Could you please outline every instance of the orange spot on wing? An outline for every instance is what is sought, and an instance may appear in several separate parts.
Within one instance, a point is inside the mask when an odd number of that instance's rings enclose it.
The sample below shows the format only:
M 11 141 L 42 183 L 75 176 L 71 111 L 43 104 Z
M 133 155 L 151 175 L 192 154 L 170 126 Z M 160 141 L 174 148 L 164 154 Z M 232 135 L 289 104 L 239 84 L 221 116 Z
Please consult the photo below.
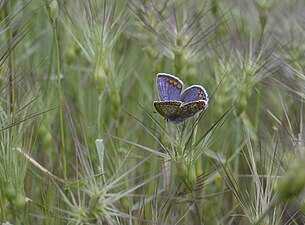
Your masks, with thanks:
M 166 79 L 167 82 L 171 84 L 180 89 L 183 87 L 177 82 L 171 79 Z
M 203 110 L 204 108 L 204 102 L 198 102 L 198 106 L 199 110 Z
M 204 100 L 205 99 L 204 94 L 202 91 L 199 91 L 198 94 L 198 96 L 200 100 Z

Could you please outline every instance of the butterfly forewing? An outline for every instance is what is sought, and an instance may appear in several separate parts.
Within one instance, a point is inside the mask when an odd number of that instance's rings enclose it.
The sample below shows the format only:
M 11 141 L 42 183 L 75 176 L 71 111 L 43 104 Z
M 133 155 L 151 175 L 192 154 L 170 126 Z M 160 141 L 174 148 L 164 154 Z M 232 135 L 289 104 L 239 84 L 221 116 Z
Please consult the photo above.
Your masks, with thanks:
M 161 102 L 162 101 L 178 101 L 180 100 L 180 96 L 183 86 L 183 82 L 178 78 L 172 75 L 163 73 L 159 73 L 157 76 L 157 86 Z
M 181 106 L 182 102 L 178 101 L 155 101 L 154 104 L 155 109 L 164 117 L 171 120 L 171 119 L 179 108 Z
M 208 96 L 206 90 L 201 86 L 197 85 L 193 85 L 186 89 L 185 89 L 181 95 L 180 100 L 181 101 L 185 104 L 192 102 L 203 100 L 208 101 Z

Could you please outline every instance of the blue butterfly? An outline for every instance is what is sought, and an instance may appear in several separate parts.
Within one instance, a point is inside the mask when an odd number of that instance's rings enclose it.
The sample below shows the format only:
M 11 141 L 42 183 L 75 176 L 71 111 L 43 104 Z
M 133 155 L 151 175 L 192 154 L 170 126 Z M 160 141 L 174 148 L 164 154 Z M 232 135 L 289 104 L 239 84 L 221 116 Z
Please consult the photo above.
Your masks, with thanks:
M 198 85 L 193 85 L 182 91 L 184 85 L 182 81 L 178 78 L 172 75 L 164 73 L 159 73 L 156 80 L 160 101 L 155 101 L 154 104 L 155 109 L 168 121 L 176 123 L 181 123 L 186 119 L 194 116 L 198 113 L 203 111 L 207 109 L 209 100 L 208 95 L 206 91 L 202 86 Z

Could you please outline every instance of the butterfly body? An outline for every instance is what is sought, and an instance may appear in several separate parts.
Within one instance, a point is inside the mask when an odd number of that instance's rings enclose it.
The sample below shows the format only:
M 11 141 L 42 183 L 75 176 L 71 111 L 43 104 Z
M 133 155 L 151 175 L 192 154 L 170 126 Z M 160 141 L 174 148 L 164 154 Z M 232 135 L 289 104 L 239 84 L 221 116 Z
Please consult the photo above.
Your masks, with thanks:
M 208 96 L 205 90 L 202 86 L 198 85 L 193 85 L 189 87 L 182 92 L 183 86 L 183 82 L 178 78 L 172 75 L 163 73 L 159 73 L 157 76 L 157 87 L 160 99 L 160 101 L 155 101 L 154 106 L 159 113 L 167 120 L 176 123 L 181 123 L 186 119 L 194 116 L 200 112 L 206 109 L 208 105 Z

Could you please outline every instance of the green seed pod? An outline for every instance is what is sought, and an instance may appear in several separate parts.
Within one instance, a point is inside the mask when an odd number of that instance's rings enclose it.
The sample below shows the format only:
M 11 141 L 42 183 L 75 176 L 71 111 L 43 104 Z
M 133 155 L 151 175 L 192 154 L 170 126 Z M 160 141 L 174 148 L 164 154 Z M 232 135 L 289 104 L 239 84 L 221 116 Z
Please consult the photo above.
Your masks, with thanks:
M 17 210 L 18 211 L 22 211 L 24 208 L 26 204 L 26 199 L 23 193 L 22 192 L 18 192 L 15 199 L 15 206 Z
M 45 148 L 49 148 L 52 144 L 53 140 L 51 135 L 49 131 L 45 126 L 41 126 L 38 131 L 38 138 L 40 139 L 38 139 L 41 146 L 41 147 Z
M 274 0 L 256 0 L 256 2 L 259 12 L 259 16 L 261 27 L 264 28 L 267 21 L 269 11 L 272 5 L 272 1 Z
M 261 27 L 264 28 L 266 24 L 268 16 L 268 15 L 267 11 L 262 11 L 264 12 L 260 12 L 259 17 Z
M 259 9 L 259 10 L 264 11 L 266 11 L 270 9 L 272 5 L 273 0 L 256 0 L 256 3 Z
M 7 181 L 5 182 L 4 183 L 4 194 L 7 199 L 11 202 L 14 200 L 15 200 L 16 194 L 16 192 L 13 185 L 11 181 Z
M 129 210 L 130 208 L 130 203 L 128 197 L 124 196 L 126 197 L 121 198 L 121 206 L 124 208 L 122 209 Z
M 48 14 L 49 17 L 53 24 L 54 23 L 55 23 L 56 20 L 58 15 L 59 8 L 57 0 L 54 0 L 50 2 L 46 5 Z
M 177 48 L 178 46 L 179 48 L 183 46 L 183 40 L 182 36 L 177 36 L 176 41 Z
M 104 67 L 100 66 L 98 66 L 98 68 L 96 70 L 94 78 L 95 83 L 97 90 L 99 94 L 102 94 L 106 86 L 107 82 L 107 77 Z
M 220 12 L 219 8 L 220 10 L 219 1 L 215 0 L 212 0 L 211 6 L 212 4 L 212 7 L 211 11 L 212 9 L 212 13 L 216 19 L 217 18 L 219 17 L 219 10 Z
M 143 49 L 145 50 L 148 56 L 151 60 L 153 60 L 158 57 L 158 55 L 156 51 L 154 50 L 156 49 L 147 48 Z
M 170 137 L 167 135 L 161 135 L 160 137 L 162 144 L 166 147 L 172 146 L 171 145 L 172 141 Z
M 110 70 L 107 60 L 104 60 L 102 63 L 103 69 L 106 75 L 108 75 L 110 72 Z
M 188 169 L 187 183 L 187 187 L 190 192 L 194 191 L 196 185 L 197 179 L 196 173 L 196 169 L 194 164 L 190 164 L 189 168 Z
M 249 65 L 248 64 L 245 68 L 246 75 L 247 83 L 251 83 L 249 81 L 249 78 L 250 80 L 255 71 L 254 70 L 253 66 Z
M 185 146 L 182 142 L 181 140 L 180 142 L 175 145 L 175 146 L 178 156 L 179 157 L 183 155 L 183 152 L 185 148 Z
M 112 101 L 112 105 L 116 108 L 119 108 L 121 101 L 119 91 L 120 90 L 116 89 L 112 92 L 112 99 L 111 97 Z
M 183 182 L 184 183 L 186 184 L 187 182 L 188 172 L 188 168 L 186 163 L 184 162 L 175 162 L 175 164 L 177 172 L 178 175 Z
M 64 54 L 65 58 L 65 60 L 67 63 L 69 65 L 73 63 L 76 57 L 76 53 L 74 49 L 74 48 L 69 47 L 65 50 Z
M 299 161 L 299 163 L 288 170 L 288 171 L 282 178 L 278 183 L 278 187 L 277 191 L 278 195 L 278 199 L 280 202 L 285 201 L 297 195 L 304 189 L 305 183 L 305 167 L 303 163 Z
M 74 50 L 77 55 L 79 55 L 81 51 L 81 46 L 80 48 L 79 44 L 75 43 L 73 46 Z
M 120 96 L 119 91 L 120 90 L 116 89 L 112 91 L 111 100 L 111 108 L 112 114 L 114 118 L 118 119 L 119 117 L 120 110 L 121 100 Z
M 237 116 L 239 116 L 246 110 L 247 106 L 247 98 L 246 93 L 241 93 L 240 99 L 236 107 L 236 112 Z

